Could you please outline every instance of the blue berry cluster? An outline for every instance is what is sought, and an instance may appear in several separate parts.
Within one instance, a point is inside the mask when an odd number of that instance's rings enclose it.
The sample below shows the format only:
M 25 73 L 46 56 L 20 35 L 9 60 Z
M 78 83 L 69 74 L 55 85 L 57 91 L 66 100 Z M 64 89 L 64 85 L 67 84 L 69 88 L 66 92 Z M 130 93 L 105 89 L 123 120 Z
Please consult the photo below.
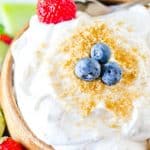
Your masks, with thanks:
M 109 60 L 111 56 L 111 51 L 109 47 L 106 44 L 102 43 L 98 43 L 93 46 L 91 50 L 91 58 L 83 58 L 79 60 L 75 67 L 75 73 L 77 77 L 83 80 L 88 81 L 92 81 L 101 78 L 102 82 L 107 85 L 111 86 L 117 84 L 120 80 L 122 76 L 122 70 L 120 66 L 115 62 L 109 62 Z

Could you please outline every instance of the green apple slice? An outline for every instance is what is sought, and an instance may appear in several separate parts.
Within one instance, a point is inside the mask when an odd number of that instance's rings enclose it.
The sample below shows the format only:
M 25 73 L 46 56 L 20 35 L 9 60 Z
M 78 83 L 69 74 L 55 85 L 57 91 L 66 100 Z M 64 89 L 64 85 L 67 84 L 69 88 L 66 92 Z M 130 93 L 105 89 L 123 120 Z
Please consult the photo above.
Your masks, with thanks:
M 3 34 L 4 32 L 4 27 L 1 23 L 0 25 L 0 34 Z
M 7 33 L 13 36 L 19 31 L 20 31 L 22 27 L 23 29 L 23 27 L 29 20 L 32 15 L 35 14 L 35 4 L 33 3 L 18 3 L 6 2 L 2 2 L 0 5 L 0 12 L 3 23 L 3 24 L 5 27 L 5 29 L 6 33 Z
M 5 129 L 6 124 L 5 123 L 4 117 L 2 112 L 0 108 L 0 138 L 3 134 Z
M 1 41 L 0 42 L 0 66 L 1 66 L 7 52 L 9 46 L 7 45 Z

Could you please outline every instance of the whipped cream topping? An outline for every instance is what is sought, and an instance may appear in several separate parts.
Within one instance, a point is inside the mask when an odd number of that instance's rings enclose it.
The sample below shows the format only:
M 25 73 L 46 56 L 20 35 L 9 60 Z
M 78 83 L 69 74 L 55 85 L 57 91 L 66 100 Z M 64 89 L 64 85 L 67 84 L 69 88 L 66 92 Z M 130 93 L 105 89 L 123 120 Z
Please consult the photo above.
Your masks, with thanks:
M 54 25 L 54 24 L 47 25 L 39 22 L 37 16 L 32 16 L 29 27 L 17 41 L 13 43 L 12 49 L 12 53 L 14 60 L 14 79 L 17 102 L 24 119 L 29 127 L 37 137 L 45 142 L 45 143 L 53 145 L 55 149 L 59 150 L 95 150 L 99 149 L 104 150 L 134 150 L 146 150 L 146 141 L 150 136 L 150 93 L 149 95 L 150 86 L 149 82 L 150 76 L 150 62 L 149 58 L 150 54 L 149 48 L 150 26 L 150 13 L 142 6 L 136 6 L 128 10 L 122 11 L 105 16 L 93 18 L 84 13 L 79 12 L 76 19 Z M 81 113 L 88 108 L 86 108 L 87 103 L 83 104 L 80 110 L 77 105 L 76 99 L 90 99 L 91 95 L 81 92 L 77 86 L 76 81 L 68 75 L 68 70 L 60 66 L 72 57 L 72 49 L 66 53 L 65 49 L 70 41 L 76 39 L 76 35 L 80 35 L 81 32 L 91 28 L 99 23 L 107 26 L 111 33 L 111 35 L 117 43 L 119 45 L 125 49 L 129 49 L 128 54 L 131 53 L 130 49 L 136 49 L 136 54 L 134 56 L 137 61 L 137 66 L 131 66 L 137 70 L 137 75 L 131 85 L 127 86 L 128 92 L 134 91 L 136 96 L 128 103 L 128 97 L 122 102 L 123 106 L 118 108 L 120 112 L 116 111 L 116 107 L 112 107 L 112 103 L 107 105 L 103 99 L 98 101 L 90 110 L 90 114 L 84 115 Z M 104 97 L 111 92 L 111 88 L 106 87 L 104 91 Z M 129 117 L 124 116 L 124 106 L 127 111 L 130 106 Z M 124 90 L 122 86 L 124 84 L 120 82 L 120 93 Z M 75 41 L 75 47 L 80 46 L 80 41 Z M 115 51 L 111 59 L 117 61 L 115 55 Z M 80 56 L 80 49 L 75 53 Z M 75 90 L 72 95 L 71 93 L 73 86 Z M 83 32 L 83 34 L 89 34 L 91 30 L 88 32 Z M 126 67 L 123 72 L 128 71 Z M 121 113 L 121 117 L 117 115 Z M 65 94 L 62 92 L 67 91 Z

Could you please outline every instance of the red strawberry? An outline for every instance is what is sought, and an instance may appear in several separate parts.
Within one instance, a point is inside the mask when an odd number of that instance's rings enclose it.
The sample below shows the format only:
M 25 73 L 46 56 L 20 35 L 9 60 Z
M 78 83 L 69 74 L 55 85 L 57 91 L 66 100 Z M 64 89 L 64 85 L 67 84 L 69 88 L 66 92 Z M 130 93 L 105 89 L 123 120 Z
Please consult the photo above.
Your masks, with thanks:
M 25 150 L 22 145 L 15 141 L 11 138 L 4 138 L 3 137 L 2 142 L 0 145 L 0 150 Z
M 41 23 L 42 22 L 47 24 L 52 23 L 56 24 L 60 22 L 70 20 L 76 17 L 76 6 L 73 0 L 38 0 L 37 11 L 38 17 Z
M 10 45 L 12 41 L 12 38 L 6 34 L 0 34 L 0 41 L 2 41 L 7 44 Z

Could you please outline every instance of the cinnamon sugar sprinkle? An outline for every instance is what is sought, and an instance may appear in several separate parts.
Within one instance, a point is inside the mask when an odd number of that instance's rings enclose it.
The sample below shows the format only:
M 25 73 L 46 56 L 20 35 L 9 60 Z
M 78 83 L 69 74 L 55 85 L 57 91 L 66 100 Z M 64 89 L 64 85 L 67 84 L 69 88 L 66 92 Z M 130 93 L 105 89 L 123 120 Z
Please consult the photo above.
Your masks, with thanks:
M 60 47 L 60 52 L 69 54 L 69 59 L 63 62 L 62 63 L 65 74 L 63 75 L 72 80 L 68 88 L 63 89 L 62 87 L 60 96 L 62 100 L 68 96 L 72 97 L 73 102 L 79 109 L 84 116 L 88 116 L 101 100 L 105 102 L 106 108 L 110 110 L 119 117 L 124 118 L 128 118 L 133 110 L 132 101 L 139 96 L 139 92 L 132 88 L 130 88 L 134 83 L 137 78 L 138 74 L 138 61 L 136 56 L 138 55 L 138 50 L 132 47 L 129 49 L 127 49 L 117 42 L 122 40 L 114 36 L 113 32 L 108 28 L 106 24 L 102 23 L 95 23 L 94 25 L 88 26 L 78 29 L 76 33 L 69 39 L 66 40 Z M 117 84 L 113 86 L 109 86 L 105 85 L 99 80 L 91 82 L 82 81 L 75 76 L 74 71 L 75 65 L 78 61 L 80 59 L 84 57 L 89 57 L 91 48 L 94 44 L 99 42 L 103 42 L 107 44 L 112 50 L 112 55 L 115 59 L 121 66 L 123 69 L 123 76 L 121 81 Z M 58 81 L 56 85 L 57 87 L 61 88 Z

